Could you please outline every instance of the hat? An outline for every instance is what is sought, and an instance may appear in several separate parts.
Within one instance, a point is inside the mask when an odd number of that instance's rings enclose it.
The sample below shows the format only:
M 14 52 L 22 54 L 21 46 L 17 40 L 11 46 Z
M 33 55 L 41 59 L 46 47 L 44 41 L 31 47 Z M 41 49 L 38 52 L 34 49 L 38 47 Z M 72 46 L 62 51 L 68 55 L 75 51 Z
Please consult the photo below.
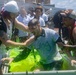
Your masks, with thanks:
M 70 18 L 75 19 L 76 19 L 76 12 L 73 10 L 69 15 Z
M 19 11 L 18 5 L 17 5 L 16 1 L 11 1 L 9 2 L 4 5 L 4 10 L 12 13 L 18 13 Z

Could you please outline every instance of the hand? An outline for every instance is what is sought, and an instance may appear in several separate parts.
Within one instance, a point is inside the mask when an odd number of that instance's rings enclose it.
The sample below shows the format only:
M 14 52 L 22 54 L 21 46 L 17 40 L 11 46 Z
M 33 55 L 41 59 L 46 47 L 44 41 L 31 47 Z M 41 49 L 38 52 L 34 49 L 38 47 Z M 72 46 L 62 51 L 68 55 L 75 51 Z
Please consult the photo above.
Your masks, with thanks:
M 5 61 L 9 61 L 8 62 L 9 65 L 13 60 L 13 58 L 2 58 L 1 61 L 3 64 Z
M 76 60 L 71 60 L 71 64 L 72 66 L 76 66 Z
M 2 62 L 3 62 L 7 59 L 3 58 L 0 60 Z

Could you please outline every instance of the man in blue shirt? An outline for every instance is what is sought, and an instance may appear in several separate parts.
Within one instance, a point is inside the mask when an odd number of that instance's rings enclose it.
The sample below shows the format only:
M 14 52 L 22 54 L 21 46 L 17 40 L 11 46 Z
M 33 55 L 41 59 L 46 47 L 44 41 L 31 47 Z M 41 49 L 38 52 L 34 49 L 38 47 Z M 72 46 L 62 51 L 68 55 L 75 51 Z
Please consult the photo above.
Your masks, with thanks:
M 32 48 L 36 49 L 39 53 L 41 58 L 40 62 L 40 66 L 41 64 L 43 68 L 40 67 L 40 69 L 38 66 L 36 70 L 61 70 L 63 62 L 62 59 L 62 57 L 59 52 L 56 46 L 58 45 L 58 46 L 62 48 L 65 47 L 75 47 L 71 45 L 64 45 L 64 44 L 61 39 L 58 33 L 55 31 L 51 29 L 47 28 L 43 28 L 41 27 L 39 22 L 38 19 L 35 18 L 33 19 L 28 23 L 28 27 L 30 32 L 33 33 L 33 36 L 32 36 L 24 42 L 24 45 L 29 48 L 32 49 Z M 6 60 L 12 61 L 10 59 L 10 58 Z M 75 46 L 76 48 L 76 45 Z
M 56 45 L 57 47 L 57 43 L 60 47 L 61 44 L 63 46 L 64 45 L 60 37 L 57 32 L 56 32 L 53 30 L 48 28 L 44 28 L 40 27 L 40 24 L 38 20 L 36 19 L 32 19 L 28 24 L 28 25 L 30 32 L 34 34 L 35 35 L 30 38 L 25 42 L 26 44 L 26 46 L 30 47 L 28 48 L 32 48 L 32 47 L 38 50 L 39 53 L 41 57 L 40 63 L 41 63 L 42 66 L 43 64 L 44 70 L 50 70 L 48 69 L 50 66 L 50 69 L 54 69 L 57 70 L 61 69 L 62 63 L 62 58 L 59 52 L 59 50 L 58 52 Z

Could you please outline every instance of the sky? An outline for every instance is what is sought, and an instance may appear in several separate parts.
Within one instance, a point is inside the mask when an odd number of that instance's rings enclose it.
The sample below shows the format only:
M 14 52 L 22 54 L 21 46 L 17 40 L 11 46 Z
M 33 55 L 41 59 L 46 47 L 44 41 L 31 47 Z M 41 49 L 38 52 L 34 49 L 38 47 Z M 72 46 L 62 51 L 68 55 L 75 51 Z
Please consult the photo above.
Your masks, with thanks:
M 51 0 L 51 4 L 55 4 L 55 7 L 62 8 L 68 8 L 69 9 L 70 8 L 75 10 L 76 12 L 76 0 Z

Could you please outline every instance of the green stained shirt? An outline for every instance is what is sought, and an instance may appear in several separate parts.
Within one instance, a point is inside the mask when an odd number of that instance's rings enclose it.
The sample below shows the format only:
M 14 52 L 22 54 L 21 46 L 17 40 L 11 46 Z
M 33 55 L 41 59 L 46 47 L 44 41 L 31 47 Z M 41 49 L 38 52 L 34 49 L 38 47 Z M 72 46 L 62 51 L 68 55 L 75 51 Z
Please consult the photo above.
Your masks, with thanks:
M 58 50 L 57 51 L 56 42 L 59 37 L 59 35 L 53 30 L 48 28 L 44 28 L 45 33 L 41 36 L 37 38 L 37 40 L 33 42 L 34 43 L 29 46 L 32 47 L 33 47 L 38 50 L 39 53 L 41 57 L 41 62 L 43 62 L 45 64 L 51 63 L 51 62 L 60 60 L 62 58 Z

